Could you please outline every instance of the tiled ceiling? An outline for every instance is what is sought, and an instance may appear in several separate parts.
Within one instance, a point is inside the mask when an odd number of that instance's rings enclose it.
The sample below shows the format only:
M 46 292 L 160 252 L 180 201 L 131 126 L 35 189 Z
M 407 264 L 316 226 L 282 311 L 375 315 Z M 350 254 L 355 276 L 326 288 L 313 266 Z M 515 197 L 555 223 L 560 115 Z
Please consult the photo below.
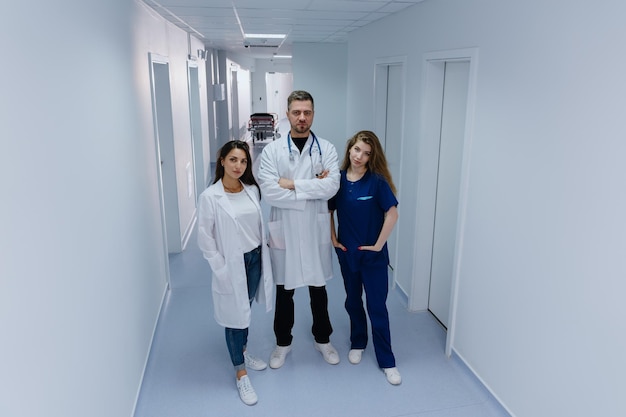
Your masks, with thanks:
M 290 55 L 293 43 L 303 42 L 312 43 L 334 43 L 345 42 L 349 32 L 384 17 L 402 10 L 425 0 L 144 0 L 144 2 L 173 24 L 201 39 L 207 48 L 226 50 L 249 55 L 255 58 L 269 58 L 275 55 Z M 243 33 L 286 34 L 285 40 L 264 39 L 251 41 L 251 47 L 245 48 Z

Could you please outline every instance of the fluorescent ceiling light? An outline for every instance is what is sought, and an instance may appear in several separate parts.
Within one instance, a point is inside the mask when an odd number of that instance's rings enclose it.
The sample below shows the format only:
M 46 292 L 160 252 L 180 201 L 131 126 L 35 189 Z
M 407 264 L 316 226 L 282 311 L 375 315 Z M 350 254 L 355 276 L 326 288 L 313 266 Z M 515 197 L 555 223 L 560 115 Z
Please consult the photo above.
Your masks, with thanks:
M 277 58 L 282 59 L 280 58 L 287 59 L 291 59 L 292 57 L 292 55 L 274 55 L 273 58 Z
M 245 38 L 256 39 L 283 39 L 287 36 L 284 34 L 244 34 Z

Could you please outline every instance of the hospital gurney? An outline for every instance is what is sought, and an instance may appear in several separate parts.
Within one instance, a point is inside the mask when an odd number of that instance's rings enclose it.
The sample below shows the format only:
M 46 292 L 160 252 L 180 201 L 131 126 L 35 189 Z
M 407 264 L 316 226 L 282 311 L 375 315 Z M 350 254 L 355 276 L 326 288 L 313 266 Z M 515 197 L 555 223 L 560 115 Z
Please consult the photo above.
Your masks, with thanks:
M 271 137 L 273 141 L 276 133 L 276 123 L 277 115 L 270 113 L 255 113 L 250 116 L 248 124 L 248 129 L 251 133 L 253 144 L 257 141 L 262 141 Z

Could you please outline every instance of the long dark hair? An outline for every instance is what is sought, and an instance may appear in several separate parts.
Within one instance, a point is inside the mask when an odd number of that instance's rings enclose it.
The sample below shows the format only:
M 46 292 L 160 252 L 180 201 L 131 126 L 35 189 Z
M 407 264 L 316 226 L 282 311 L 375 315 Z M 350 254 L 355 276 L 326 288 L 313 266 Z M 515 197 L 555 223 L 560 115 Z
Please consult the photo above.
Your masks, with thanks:
M 371 131 L 364 130 L 358 132 L 347 141 L 344 158 L 340 168 L 342 170 L 347 170 L 350 165 L 350 150 L 359 140 L 367 144 L 371 147 L 371 153 L 366 168 L 372 172 L 381 176 L 386 180 L 394 194 L 396 194 L 396 189 L 392 179 L 392 177 L 387 165 L 387 162 L 384 151 L 380 142 L 375 133 Z
M 228 142 L 222 146 L 218 152 L 214 179 L 213 184 L 216 183 L 224 177 L 224 168 L 221 162 L 222 162 L 233 149 L 240 149 L 244 151 L 246 156 L 247 162 L 245 170 L 240 179 L 241 182 L 248 185 L 255 185 L 259 191 L 259 195 L 262 193 L 252 171 L 252 160 L 248 143 L 238 140 L 234 140 Z

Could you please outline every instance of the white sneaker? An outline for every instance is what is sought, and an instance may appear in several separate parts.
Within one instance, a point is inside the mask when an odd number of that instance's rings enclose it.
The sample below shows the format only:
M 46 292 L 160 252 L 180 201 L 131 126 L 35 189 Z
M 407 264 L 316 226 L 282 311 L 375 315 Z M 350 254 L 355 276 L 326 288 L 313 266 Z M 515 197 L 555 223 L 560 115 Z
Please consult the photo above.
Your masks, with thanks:
M 359 364 L 362 358 L 363 349 L 352 349 L 349 351 L 348 358 L 351 364 Z
M 244 374 L 244 376 L 237 380 L 237 386 L 241 400 L 247 405 L 253 405 L 257 403 L 258 399 L 257 395 L 252 385 L 248 376 Z
M 272 369 L 276 369 L 281 367 L 284 363 L 287 355 L 291 350 L 291 346 L 279 346 L 277 345 L 271 355 L 269 365 Z
M 338 364 L 340 361 L 339 356 L 336 350 L 330 342 L 322 344 L 315 342 L 315 348 L 321 352 L 326 362 L 333 365 Z
M 244 351 L 244 356 L 245 364 L 246 368 L 253 369 L 251 370 L 259 371 L 263 370 L 267 368 L 267 363 L 261 359 L 253 356 L 251 355 L 246 351 Z
M 399 385 L 402 381 L 401 376 L 397 368 L 395 367 L 391 367 L 393 368 L 383 368 L 383 371 L 389 383 L 393 385 Z

